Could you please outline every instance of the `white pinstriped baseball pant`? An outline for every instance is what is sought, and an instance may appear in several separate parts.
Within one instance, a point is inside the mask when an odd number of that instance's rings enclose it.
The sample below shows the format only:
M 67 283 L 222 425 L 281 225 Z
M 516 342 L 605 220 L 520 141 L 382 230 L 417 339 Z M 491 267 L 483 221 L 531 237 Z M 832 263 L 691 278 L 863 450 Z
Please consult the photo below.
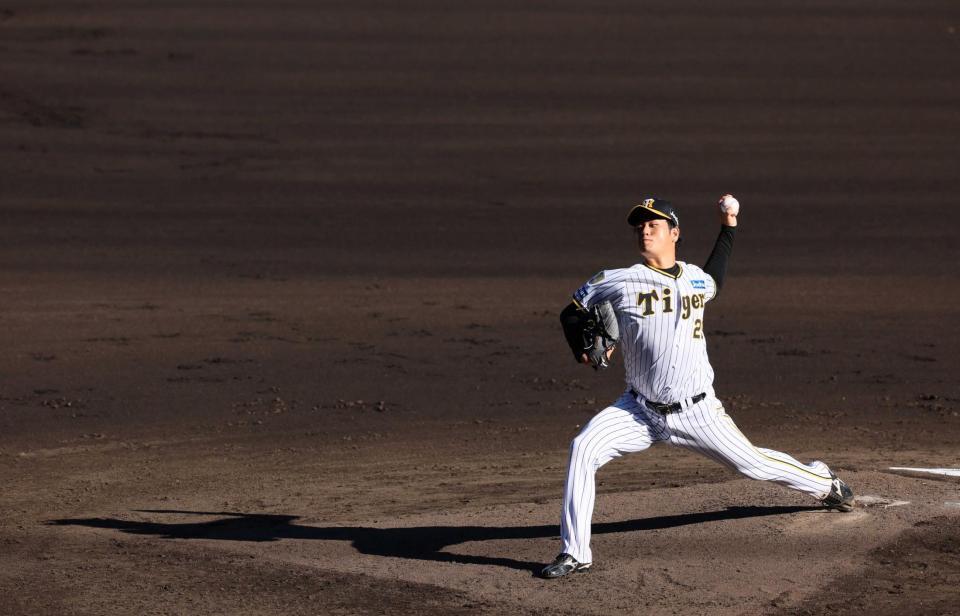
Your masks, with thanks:
M 666 442 L 695 451 L 753 479 L 771 481 L 822 499 L 829 493 L 831 485 L 830 469 L 820 460 L 805 465 L 785 453 L 753 446 L 724 411 L 720 400 L 710 396 L 680 412 L 661 415 L 640 404 L 628 389 L 616 402 L 599 413 L 585 426 L 571 444 L 561 519 L 562 552 L 566 552 L 582 563 L 592 563 L 592 553 L 590 548 L 591 522 L 595 499 L 595 473 L 602 465 L 624 454 L 642 451 L 659 442 Z

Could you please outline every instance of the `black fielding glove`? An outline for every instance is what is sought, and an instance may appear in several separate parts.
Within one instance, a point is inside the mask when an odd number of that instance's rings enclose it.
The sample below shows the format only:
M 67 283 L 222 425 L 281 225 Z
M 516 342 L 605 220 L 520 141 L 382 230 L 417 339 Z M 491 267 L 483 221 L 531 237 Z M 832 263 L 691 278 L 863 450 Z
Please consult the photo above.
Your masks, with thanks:
M 615 313 L 610 302 L 604 302 L 587 311 L 583 310 L 574 303 L 569 304 L 561 313 L 561 321 L 568 344 L 577 362 L 581 364 L 583 355 L 587 356 L 589 362 L 597 371 L 609 367 L 608 351 L 614 348 L 619 341 L 619 327 Z

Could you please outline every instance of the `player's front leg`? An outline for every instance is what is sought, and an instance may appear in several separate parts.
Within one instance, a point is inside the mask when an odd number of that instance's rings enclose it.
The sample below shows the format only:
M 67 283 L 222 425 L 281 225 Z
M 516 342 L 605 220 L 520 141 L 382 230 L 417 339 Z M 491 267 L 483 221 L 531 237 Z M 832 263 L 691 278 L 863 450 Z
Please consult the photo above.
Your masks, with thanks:
M 653 441 L 650 430 L 631 395 L 625 394 L 613 405 L 603 410 L 590 421 L 573 440 L 570 447 L 561 518 L 562 552 L 556 561 L 543 570 L 544 577 L 558 577 L 574 571 L 585 570 L 592 561 L 592 552 L 590 548 L 591 523 L 595 500 L 595 473 L 602 465 L 626 453 L 642 451 L 650 447 Z M 565 555 L 575 562 L 570 563 Z

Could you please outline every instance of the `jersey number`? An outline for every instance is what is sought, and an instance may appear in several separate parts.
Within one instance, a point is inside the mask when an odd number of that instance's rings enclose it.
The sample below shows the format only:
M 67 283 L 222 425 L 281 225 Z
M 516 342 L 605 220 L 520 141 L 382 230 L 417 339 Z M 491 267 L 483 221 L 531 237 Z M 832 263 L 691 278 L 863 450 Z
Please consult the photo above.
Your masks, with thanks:
M 703 337 L 702 332 L 703 323 L 701 319 L 695 319 L 694 324 L 693 337 L 698 339 Z

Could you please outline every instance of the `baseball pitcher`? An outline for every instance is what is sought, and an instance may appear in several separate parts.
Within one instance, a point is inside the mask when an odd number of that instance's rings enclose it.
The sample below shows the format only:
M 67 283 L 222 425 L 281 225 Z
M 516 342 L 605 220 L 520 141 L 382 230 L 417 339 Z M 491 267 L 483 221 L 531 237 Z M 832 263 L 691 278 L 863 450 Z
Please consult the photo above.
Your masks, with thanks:
M 769 481 L 812 495 L 825 507 L 841 511 L 853 510 L 854 492 L 820 460 L 805 464 L 782 452 L 756 447 L 740 432 L 713 391 L 713 370 L 708 360 L 704 322 L 705 306 L 719 295 L 734 241 L 740 203 L 729 194 L 719 200 L 721 231 L 704 268 L 676 260 L 676 245 L 680 238 L 680 222 L 676 209 L 666 201 L 650 197 L 630 210 L 627 221 L 634 228 L 642 261 L 632 267 L 600 271 L 575 292 L 572 303 L 561 312 L 561 323 L 576 360 L 599 369 L 606 368 L 615 348 L 621 349 L 626 379 L 625 393 L 594 417 L 571 442 L 561 517 L 561 554 L 541 571 L 544 578 L 558 578 L 572 573 L 588 571 L 594 559 L 590 550 L 591 522 L 595 497 L 595 472 L 605 463 L 624 454 L 643 451 L 659 441 L 688 448 L 753 479 Z

